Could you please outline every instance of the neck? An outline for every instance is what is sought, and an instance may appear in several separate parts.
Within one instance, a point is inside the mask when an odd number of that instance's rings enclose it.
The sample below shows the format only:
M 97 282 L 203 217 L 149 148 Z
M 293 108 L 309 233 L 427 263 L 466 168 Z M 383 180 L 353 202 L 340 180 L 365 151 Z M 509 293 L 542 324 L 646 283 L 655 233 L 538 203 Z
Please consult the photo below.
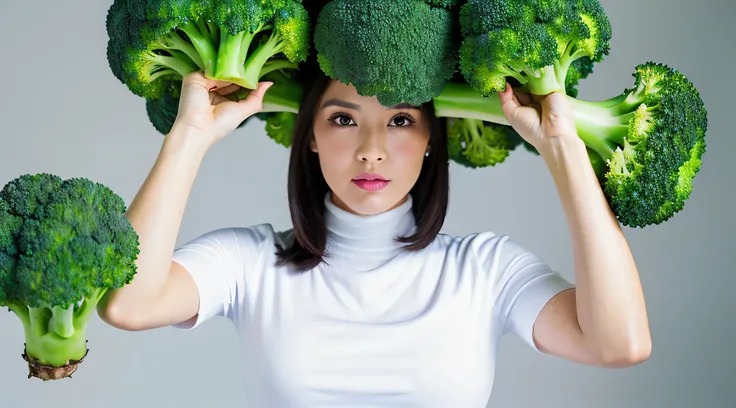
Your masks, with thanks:
M 365 271 L 372 270 L 388 262 L 403 250 L 404 243 L 398 242 L 397 238 L 409 235 L 414 232 L 415 221 L 412 209 L 413 201 L 411 196 L 403 203 L 385 212 L 374 215 L 359 215 L 340 208 L 332 200 L 332 196 L 329 192 L 325 197 L 325 220 L 327 231 L 327 263 L 333 266 L 355 270 Z

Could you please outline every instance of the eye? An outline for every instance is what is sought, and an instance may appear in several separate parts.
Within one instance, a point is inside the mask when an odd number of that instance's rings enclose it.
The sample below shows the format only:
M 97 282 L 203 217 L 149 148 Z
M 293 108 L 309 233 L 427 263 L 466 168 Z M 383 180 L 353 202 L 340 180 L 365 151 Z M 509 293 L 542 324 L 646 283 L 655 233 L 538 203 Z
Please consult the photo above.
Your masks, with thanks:
M 335 114 L 329 118 L 329 121 L 336 125 L 341 127 L 354 125 L 355 124 L 349 116 L 342 114 Z
M 392 119 L 393 126 L 402 127 L 408 127 L 415 123 L 415 121 L 410 115 L 406 114 L 399 114 Z

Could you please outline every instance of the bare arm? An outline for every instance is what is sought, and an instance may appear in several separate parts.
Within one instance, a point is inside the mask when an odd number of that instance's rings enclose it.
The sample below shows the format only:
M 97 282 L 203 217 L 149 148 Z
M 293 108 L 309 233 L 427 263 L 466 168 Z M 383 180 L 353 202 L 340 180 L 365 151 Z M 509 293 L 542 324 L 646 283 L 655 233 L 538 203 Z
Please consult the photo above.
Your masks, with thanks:
M 197 315 L 199 306 L 199 294 L 193 279 L 183 267 L 171 261 L 188 199 L 199 168 L 207 150 L 215 143 L 231 132 L 244 120 L 261 109 L 261 101 L 268 83 L 251 92 L 248 98 L 238 102 L 230 101 L 221 96 L 238 89 L 225 83 L 206 80 L 199 71 L 185 78 L 177 119 L 171 131 L 166 137 L 153 168 L 129 207 L 126 215 L 139 236 L 140 252 L 136 262 L 138 270 L 133 282 L 115 291 L 110 291 L 100 303 L 97 310 L 102 320 L 115 327 L 126 330 L 143 330 L 167 326 L 186 321 Z
M 624 235 L 605 197 L 592 167 L 584 144 L 577 134 L 572 109 L 562 92 L 553 93 L 542 98 L 531 98 L 527 95 L 517 94 L 509 87 L 500 94 L 506 116 L 518 132 L 539 151 L 548 166 L 558 191 L 569 227 L 574 251 L 576 288 L 560 293 L 547 303 L 536 320 L 533 331 L 534 340 L 540 350 L 569 360 L 598 366 L 623 367 L 639 363 L 648 358 L 651 351 L 651 341 L 647 313 L 641 284 L 635 262 Z
M 599 366 L 624 367 L 639 363 L 648 358 L 651 350 L 651 341 L 644 297 L 636 265 L 623 233 L 604 197 L 589 161 L 584 145 L 577 139 L 548 151 L 546 160 L 559 193 L 570 229 L 574 252 L 576 288 L 560 294 L 551 300 L 541 313 L 535 325 L 534 336 L 540 348 L 546 352 L 571 360 Z

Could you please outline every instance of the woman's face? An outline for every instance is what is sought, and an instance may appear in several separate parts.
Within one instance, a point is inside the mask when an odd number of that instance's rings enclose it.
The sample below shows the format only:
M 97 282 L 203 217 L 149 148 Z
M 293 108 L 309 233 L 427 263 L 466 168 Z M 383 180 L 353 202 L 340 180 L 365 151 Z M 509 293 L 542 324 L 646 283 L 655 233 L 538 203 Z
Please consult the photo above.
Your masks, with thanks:
M 311 145 L 312 152 L 317 153 L 323 175 L 332 192 L 333 200 L 338 207 L 353 213 L 367 215 L 377 214 L 394 208 L 404 202 L 419 176 L 427 152 L 430 135 L 429 121 L 419 108 L 408 105 L 385 107 L 378 102 L 377 98 L 360 96 L 353 86 L 332 80 L 317 106 L 314 128 L 315 139 Z

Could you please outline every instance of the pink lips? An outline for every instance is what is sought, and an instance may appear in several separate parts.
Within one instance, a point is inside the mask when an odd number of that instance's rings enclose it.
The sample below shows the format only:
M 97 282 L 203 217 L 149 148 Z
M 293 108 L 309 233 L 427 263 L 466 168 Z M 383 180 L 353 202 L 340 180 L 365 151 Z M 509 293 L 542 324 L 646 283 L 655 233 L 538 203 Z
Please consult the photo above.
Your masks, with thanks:
M 352 182 L 362 189 L 366 191 L 373 192 L 380 191 L 388 185 L 389 181 L 384 179 L 383 177 L 377 174 L 365 173 L 352 180 Z

